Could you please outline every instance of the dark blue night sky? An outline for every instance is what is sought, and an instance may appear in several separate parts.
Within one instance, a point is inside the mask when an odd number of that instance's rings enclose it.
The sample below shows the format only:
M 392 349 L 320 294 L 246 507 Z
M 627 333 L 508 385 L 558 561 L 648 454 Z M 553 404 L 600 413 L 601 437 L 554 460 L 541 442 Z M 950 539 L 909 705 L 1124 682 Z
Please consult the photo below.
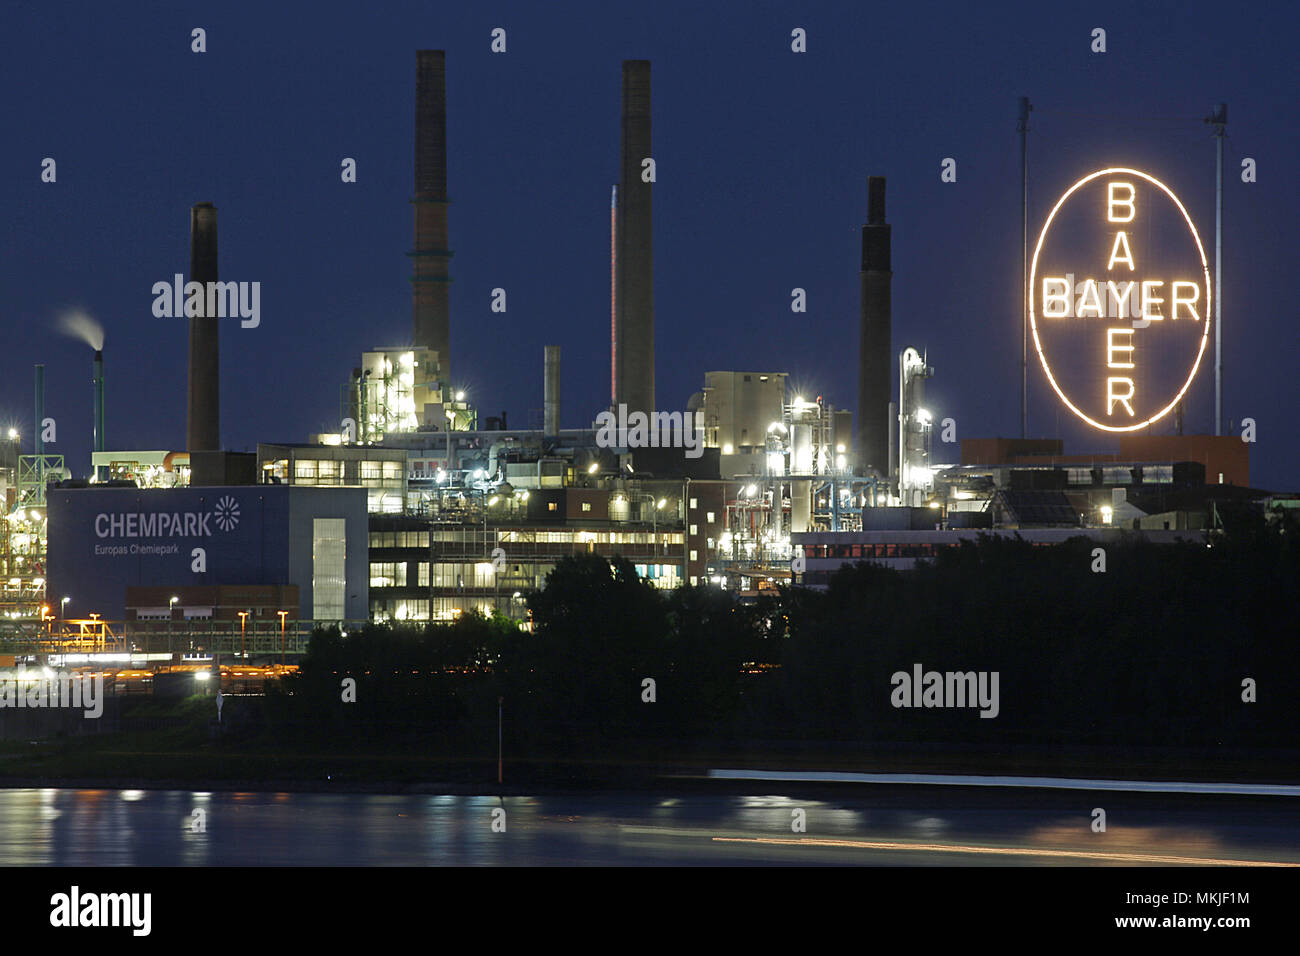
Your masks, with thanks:
M 1135 165 L 1163 178 L 1185 201 L 1213 257 L 1214 140 L 1202 120 L 1219 100 L 1230 105 L 1225 168 L 1225 420 L 1257 419 L 1253 485 L 1296 490 L 1300 454 L 1296 316 L 1298 101 L 1294 4 L 1084 4 L 654 3 L 406 3 L 45 5 L 0 14 L 5 134 L 0 155 L 0 206 L 4 210 L 0 416 L 31 435 L 33 362 L 47 363 L 47 412 L 59 422 L 57 451 L 79 472 L 89 466 L 91 352 L 54 329 L 59 310 L 80 305 L 106 326 L 109 448 L 184 446 L 186 320 L 153 318 L 151 284 L 188 270 L 189 206 L 208 199 L 219 207 L 222 279 L 262 282 L 262 326 L 222 325 L 223 443 L 234 450 L 338 428 L 340 386 L 365 349 L 409 342 L 414 50 L 447 50 L 453 365 L 482 417 L 508 409 L 512 425 L 528 425 L 541 404 L 542 346 L 564 348 L 563 426 L 587 426 L 609 397 L 609 192 L 618 175 L 620 61 L 652 60 L 657 181 L 654 196 L 658 407 L 681 409 L 708 369 L 786 370 L 802 392 L 851 409 L 856 401 L 859 241 L 869 173 L 886 175 L 893 244 L 894 347 L 925 347 L 936 370 L 928 404 L 966 437 L 1019 434 L 1020 249 L 1016 97 L 1031 97 L 1031 232 L 1074 179 L 1108 165 Z M 1071 425 L 1036 366 L 1030 366 L 1030 434 L 1065 437 L 1068 451 L 1110 450 L 1112 444 Z M 1188 404 L 1187 431 L 1213 429 L 1213 369 L 1207 361 Z M 791 288 L 808 290 L 808 315 L 791 315 Z M 190 30 L 206 28 L 208 53 L 190 53 Z M 492 28 L 507 29 L 508 53 L 489 52 Z M 1240 182 L 1242 157 L 1258 161 L 1258 183 Z M 358 183 L 340 182 L 342 158 L 358 160 Z M 492 288 L 508 290 L 508 313 L 490 312 Z M 40 182 L 42 158 L 57 159 L 57 184 Z M 1106 28 L 1108 53 L 1090 52 L 1092 28 Z M 790 52 L 792 28 L 807 30 L 808 53 Z M 957 159 L 958 182 L 939 181 L 944 157 Z

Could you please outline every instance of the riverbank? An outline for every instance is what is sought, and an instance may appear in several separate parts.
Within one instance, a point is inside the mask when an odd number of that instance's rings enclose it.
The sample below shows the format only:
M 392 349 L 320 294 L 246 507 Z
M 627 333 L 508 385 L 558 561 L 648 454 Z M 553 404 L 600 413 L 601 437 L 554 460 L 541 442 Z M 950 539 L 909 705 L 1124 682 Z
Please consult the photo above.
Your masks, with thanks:
M 339 742 L 334 750 L 215 739 L 198 741 L 192 733 L 149 731 L 25 743 L 6 742 L 0 753 L 0 788 L 65 787 L 107 789 L 385 793 L 511 794 L 537 790 L 650 789 L 665 783 L 727 790 L 733 783 L 751 791 L 762 784 L 707 779 L 710 770 L 731 767 L 751 770 L 899 774 L 944 774 L 1270 784 L 1300 784 L 1300 754 L 1282 751 L 1210 753 L 1171 748 L 1056 748 L 1028 745 L 1009 751 L 946 745 L 865 745 L 774 742 L 761 746 L 697 748 L 674 759 L 575 758 L 570 755 L 525 759 L 505 753 L 503 783 L 498 785 L 496 754 L 475 758 L 405 749 L 389 753 L 363 752 Z

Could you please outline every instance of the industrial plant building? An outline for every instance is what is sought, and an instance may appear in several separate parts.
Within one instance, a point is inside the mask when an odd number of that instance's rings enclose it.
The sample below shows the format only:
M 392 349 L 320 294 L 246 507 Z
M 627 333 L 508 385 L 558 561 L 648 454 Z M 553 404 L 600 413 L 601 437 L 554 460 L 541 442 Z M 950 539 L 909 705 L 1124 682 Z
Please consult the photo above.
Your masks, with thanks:
M 253 453 L 221 450 L 217 318 L 190 317 L 187 432 L 183 449 L 109 450 L 103 432 L 103 354 L 95 351 L 95 440 L 90 481 L 73 481 L 61 458 L 0 441 L 0 486 L 6 497 L 4 613 L 13 618 L 77 613 L 140 621 L 291 613 L 295 622 L 446 621 L 474 611 L 527 621 L 526 598 L 567 555 L 622 556 L 657 587 L 710 583 L 751 593 L 785 583 L 819 585 L 843 562 L 868 559 L 903 569 L 982 533 L 1017 534 L 1045 544 L 1081 534 L 1102 541 L 1124 529 L 1169 542 L 1213 527 L 1216 498 L 1249 492 L 1249 446 L 1231 437 L 1126 435 L 1116 454 L 1064 455 L 1060 441 L 1010 439 L 935 440 L 940 416 L 925 402 L 925 382 L 937 373 L 924 350 L 894 344 L 891 315 L 891 227 L 886 220 L 884 177 L 868 176 L 861 239 L 857 414 L 821 395 L 792 393 L 787 370 L 709 370 L 688 403 L 683 428 L 698 438 L 702 453 L 604 440 L 589 408 L 561 424 L 561 349 L 547 345 L 541 362 L 542 427 L 510 428 L 505 413 L 487 418 L 453 385 L 452 254 L 448 217 L 446 59 L 440 50 L 416 54 L 411 342 L 356 342 L 358 363 L 323 391 L 322 407 L 338 409 L 339 430 L 298 441 L 263 441 Z M 652 183 L 642 178 L 642 159 L 652 155 L 650 63 L 633 59 L 623 64 L 619 175 L 611 206 L 610 408 L 650 414 L 656 410 Z M 204 201 L 191 209 L 191 280 L 217 281 L 217 208 Z M 37 421 L 42 419 L 43 374 L 37 366 Z

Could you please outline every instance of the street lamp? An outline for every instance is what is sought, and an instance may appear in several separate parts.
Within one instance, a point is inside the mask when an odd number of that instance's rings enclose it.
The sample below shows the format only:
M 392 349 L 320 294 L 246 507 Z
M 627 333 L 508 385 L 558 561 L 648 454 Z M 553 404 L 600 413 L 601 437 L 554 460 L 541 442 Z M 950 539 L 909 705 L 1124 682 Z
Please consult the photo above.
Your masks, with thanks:
M 246 619 L 249 614 L 249 611 L 239 611 L 238 614 L 241 620 L 241 661 L 246 663 L 245 641 L 246 625 Z
M 168 647 L 169 655 L 173 653 L 173 624 L 174 608 L 180 599 L 178 596 L 172 596 L 169 600 L 168 635 Z
M 666 498 L 661 497 L 657 499 L 652 494 L 644 493 L 638 496 L 639 501 L 650 501 L 654 506 L 652 510 L 652 532 L 653 554 L 656 559 L 658 556 L 657 517 L 658 511 L 663 509 L 667 502 Z
M 657 560 L 658 554 L 657 519 L 658 511 L 662 509 L 666 503 L 666 498 L 661 498 L 655 503 L 655 507 L 652 513 L 652 535 L 654 547 L 654 555 Z
M 285 626 L 288 611 L 280 610 L 276 612 L 280 618 L 280 622 L 282 639 L 282 669 L 285 665 Z
M 70 602 L 71 598 L 66 596 L 61 599 L 60 606 L 60 616 L 65 618 L 66 605 Z

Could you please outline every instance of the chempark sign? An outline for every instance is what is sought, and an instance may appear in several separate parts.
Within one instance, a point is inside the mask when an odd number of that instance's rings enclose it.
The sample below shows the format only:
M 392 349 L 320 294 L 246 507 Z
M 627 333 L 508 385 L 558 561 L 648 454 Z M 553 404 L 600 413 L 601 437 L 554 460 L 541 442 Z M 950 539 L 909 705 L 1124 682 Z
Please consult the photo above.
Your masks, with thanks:
M 1089 425 L 1114 433 L 1140 430 L 1168 415 L 1185 396 L 1199 369 L 1209 341 L 1211 310 L 1210 276 L 1202 242 L 1184 205 L 1165 184 L 1140 170 L 1108 167 L 1078 180 L 1056 201 L 1038 238 L 1029 275 L 1029 321 L 1035 349 L 1051 387 L 1069 410 Z

